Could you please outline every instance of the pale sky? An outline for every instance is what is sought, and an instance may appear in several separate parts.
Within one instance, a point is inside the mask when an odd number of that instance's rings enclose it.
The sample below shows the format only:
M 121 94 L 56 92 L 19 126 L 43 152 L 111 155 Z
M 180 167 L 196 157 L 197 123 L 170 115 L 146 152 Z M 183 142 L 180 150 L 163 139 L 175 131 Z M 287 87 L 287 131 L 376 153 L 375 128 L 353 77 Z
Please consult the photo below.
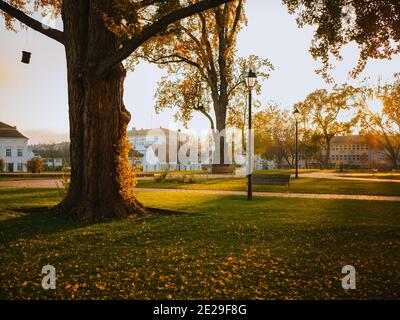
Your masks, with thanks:
M 3 21 L 0 23 L 0 121 L 16 126 L 23 133 L 30 137 L 30 143 L 63 141 L 68 139 L 68 114 L 65 54 L 62 45 L 32 30 L 15 33 L 5 30 Z M 271 100 L 278 102 L 282 107 L 291 108 L 294 103 L 302 100 L 313 90 L 330 87 L 313 71 L 319 67 L 319 62 L 314 61 L 308 51 L 312 37 L 312 28 L 299 29 L 295 22 L 295 16 L 290 16 L 280 0 L 247 0 L 246 11 L 249 23 L 240 33 L 238 39 L 238 55 L 246 57 L 252 53 L 268 59 L 274 64 L 275 68 L 268 80 L 263 83 L 263 92 L 259 98 L 264 105 Z M 132 115 L 129 127 L 143 128 L 163 126 L 163 127 L 182 126 L 174 123 L 174 110 L 168 110 L 156 115 L 154 109 L 154 95 L 159 79 L 164 73 L 153 65 L 142 63 L 134 71 L 128 74 L 125 84 L 125 105 Z M 393 74 L 400 71 L 400 55 L 396 56 L 390 61 L 369 61 L 367 67 L 357 80 L 348 79 L 348 72 L 355 66 L 358 56 L 356 47 L 351 45 L 343 49 L 344 61 L 336 63 L 336 69 L 332 74 L 337 83 L 349 82 L 355 85 L 368 76 L 373 82 L 379 78 L 390 80 Z M 196 114 L 188 127 L 197 130 L 209 128 L 209 124 L 202 114 Z M 20 63 L 21 51 L 26 49 L 33 53 L 30 65 Z M 62 28 L 58 22 L 57 27 Z

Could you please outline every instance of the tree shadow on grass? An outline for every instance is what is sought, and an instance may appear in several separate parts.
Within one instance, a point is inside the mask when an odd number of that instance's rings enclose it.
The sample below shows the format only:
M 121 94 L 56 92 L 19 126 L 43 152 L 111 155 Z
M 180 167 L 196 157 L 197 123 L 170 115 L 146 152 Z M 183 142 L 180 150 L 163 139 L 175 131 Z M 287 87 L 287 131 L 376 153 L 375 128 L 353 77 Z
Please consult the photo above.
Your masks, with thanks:
M 33 239 L 45 235 L 64 232 L 70 230 L 103 223 L 107 223 L 107 221 L 87 222 L 80 221 L 76 219 L 65 216 L 56 211 L 51 207 L 42 207 L 34 206 L 36 207 L 14 208 L 6 209 L 11 215 L 15 214 L 15 217 L 11 217 L 0 222 L 0 243 L 12 242 L 21 239 Z M 155 208 L 147 208 L 150 214 L 149 218 L 156 218 L 157 216 L 168 215 L 184 215 L 188 212 L 184 212 Z M 140 222 L 142 219 L 140 218 L 136 221 Z
M 50 207 L 35 207 L 17 208 L 11 208 L 6 210 L 17 214 L 16 216 L 2 221 L 0 221 L 0 242 L 11 242 L 20 239 L 33 239 L 45 235 L 62 232 L 90 225 L 87 223 L 72 219 L 62 215 Z M 23 215 L 18 215 L 19 212 Z

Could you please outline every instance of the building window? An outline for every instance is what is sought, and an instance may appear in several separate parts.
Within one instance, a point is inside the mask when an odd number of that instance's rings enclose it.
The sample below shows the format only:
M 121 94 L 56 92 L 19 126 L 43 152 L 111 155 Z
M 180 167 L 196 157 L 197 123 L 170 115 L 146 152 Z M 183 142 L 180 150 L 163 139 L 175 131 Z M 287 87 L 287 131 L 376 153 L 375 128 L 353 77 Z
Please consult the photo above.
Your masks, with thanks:
M 17 166 L 17 171 L 23 171 L 23 163 L 18 163 Z
M 23 150 L 19 148 L 18 150 L 17 148 L 17 155 L 18 157 L 22 157 L 23 155 Z
M 11 157 L 11 148 L 7 148 L 6 151 L 6 157 Z
M 13 172 L 14 170 L 14 164 L 12 163 L 8 163 L 6 164 L 7 172 Z

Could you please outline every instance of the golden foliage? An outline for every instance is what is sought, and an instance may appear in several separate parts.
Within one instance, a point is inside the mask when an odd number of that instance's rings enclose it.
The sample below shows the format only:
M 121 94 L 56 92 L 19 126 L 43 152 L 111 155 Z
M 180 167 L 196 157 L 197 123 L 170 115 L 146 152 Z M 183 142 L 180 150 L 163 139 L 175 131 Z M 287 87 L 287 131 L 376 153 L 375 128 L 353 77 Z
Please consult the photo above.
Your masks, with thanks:
M 123 199 L 127 200 L 131 204 L 135 207 L 138 203 L 134 194 L 134 188 L 137 182 L 134 168 L 131 167 L 128 160 L 128 156 L 130 147 L 128 142 L 126 138 L 126 134 L 124 132 L 118 146 L 115 147 L 115 151 L 118 153 L 115 159 L 116 173 L 116 180 L 119 186 L 119 192 Z
M 139 55 L 167 70 L 169 74 L 159 82 L 156 94 L 156 110 L 160 111 L 166 108 L 173 108 L 177 106 L 179 110 L 175 115 L 176 119 L 180 120 L 186 125 L 192 117 L 194 111 L 203 113 L 209 119 L 212 129 L 217 118 L 226 118 L 225 116 L 230 110 L 243 109 L 243 93 L 245 89 L 243 85 L 243 75 L 250 66 L 255 67 L 260 78 L 264 79 L 268 77 L 268 71 L 274 68 L 268 60 L 253 55 L 246 59 L 236 57 L 236 43 L 238 34 L 247 21 L 244 10 L 245 1 L 237 0 L 182 20 L 176 31 L 165 36 L 159 37 L 146 43 Z M 261 86 L 257 85 L 256 92 L 260 91 Z
M 50 15 L 54 18 L 57 18 L 61 13 L 62 4 L 62 0 L 10 0 L 9 4 L 27 14 L 32 14 L 30 8 L 33 8 L 34 12 L 38 12 L 43 16 Z M 15 31 L 17 30 L 15 26 L 15 19 L 9 15 L 0 10 L 0 16 L 3 16 L 5 20 L 5 25 L 7 29 Z M 25 26 L 22 27 L 26 28 Z

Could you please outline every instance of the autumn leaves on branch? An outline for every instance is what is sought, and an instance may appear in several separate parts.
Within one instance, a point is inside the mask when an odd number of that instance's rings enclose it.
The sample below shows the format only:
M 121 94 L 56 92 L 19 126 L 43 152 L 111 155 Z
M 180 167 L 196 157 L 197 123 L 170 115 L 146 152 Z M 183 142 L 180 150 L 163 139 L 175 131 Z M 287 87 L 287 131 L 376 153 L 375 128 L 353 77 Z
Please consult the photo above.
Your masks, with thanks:
M 118 21 L 127 28 L 131 28 L 135 31 L 130 38 L 126 38 L 124 33 L 121 34 L 121 46 L 116 52 L 96 64 L 96 75 L 100 75 L 113 66 L 128 58 L 134 51 L 151 38 L 167 30 L 170 25 L 180 20 L 222 4 L 234 1 L 232 0 L 206 0 L 194 2 L 190 1 L 190 4 L 186 6 L 179 5 L 179 2 L 172 1 L 176 5 L 165 8 L 165 3 L 171 3 L 171 1 L 150 1 L 145 0 L 139 1 L 135 1 L 113 0 L 113 11 L 100 12 L 103 16 L 111 21 Z M 30 1 L 21 1 L 12 6 L 5 1 L 0 0 L 0 10 L 5 16 L 7 28 L 12 28 L 12 21 L 15 19 L 46 36 L 64 44 L 63 36 L 63 32 L 44 25 L 26 14 Z M 35 1 L 35 8 L 44 7 L 50 5 L 54 13 L 59 14 L 62 12 L 62 6 L 64 1 L 58 1 L 54 0 L 53 3 L 48 1 Z M 151 6 L 159 6 L 157 12 L 152 18 L 157 18 L 151 22 L 149 14 L 154 8 Z M 126 11 L 122 12 L 117 10 L 120 5 L 125 5 Z M 110 23 L 110 28 L 116 26 Z M 135 19 L 129 19 L 129 17 L 135 17 Z M 101 4 L 98 9 L 101 10 Z M 118 16 L 114 15 L 118 12 Z

